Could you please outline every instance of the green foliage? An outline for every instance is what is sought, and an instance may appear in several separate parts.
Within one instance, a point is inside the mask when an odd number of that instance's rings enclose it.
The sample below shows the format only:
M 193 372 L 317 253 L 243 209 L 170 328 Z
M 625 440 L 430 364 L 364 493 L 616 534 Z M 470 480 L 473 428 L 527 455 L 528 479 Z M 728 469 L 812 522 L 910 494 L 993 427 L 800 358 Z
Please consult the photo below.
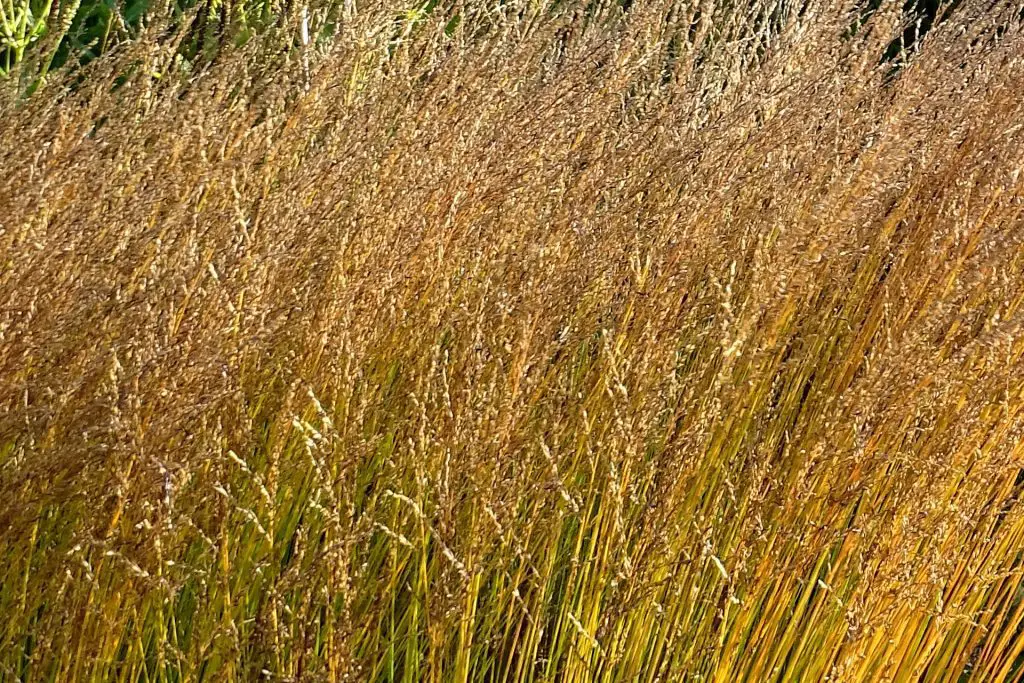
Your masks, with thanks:
M 23 59 L 27 49 L 45 34 L 53 0 L 4 0 L 0 5 L 0 75 L 6 74 L 19 62 Z

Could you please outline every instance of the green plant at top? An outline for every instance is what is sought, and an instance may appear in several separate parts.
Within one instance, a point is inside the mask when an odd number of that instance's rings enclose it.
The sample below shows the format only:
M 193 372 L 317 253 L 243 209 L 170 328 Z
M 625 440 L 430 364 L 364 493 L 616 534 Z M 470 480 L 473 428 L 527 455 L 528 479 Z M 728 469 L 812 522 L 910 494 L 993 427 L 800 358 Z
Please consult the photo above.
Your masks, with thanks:
M 7 74 L 14 64 L 22 60 L 27 48 L 46 32 L 46 21 L 52 6 L 52 0 L 37 1 L 27 0 L 16 4 L 14 0 L 0 1 L 0 73 Z
M 26 75 L 35 81 L 71 60 L 84 63 L 92 60 L 116 42 L 137 37 L 149 8 L 149 0 L 74 0 L 54 3 L 54 0 L 25 0 L 18 4 L 13 0 L 0 1 L 0 76 L 10 76 L 19 64 L 29 61 Z

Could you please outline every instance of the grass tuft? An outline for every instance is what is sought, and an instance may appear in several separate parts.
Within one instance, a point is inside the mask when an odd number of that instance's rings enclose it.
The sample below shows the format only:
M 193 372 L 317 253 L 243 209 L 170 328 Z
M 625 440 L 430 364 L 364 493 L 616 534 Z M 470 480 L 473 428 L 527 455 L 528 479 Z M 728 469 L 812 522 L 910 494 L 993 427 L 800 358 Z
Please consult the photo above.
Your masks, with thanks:
M 500 4 L 344 5 L 335 19 L 309 8 L 282 9 L 280 27 L 185 66 L 180 33 L 150 30 L 77 71 L 57 70 L 34 95 L 0 94 L 0 164 L 8 173 L 0 194 L 0 681 L 644 681 L 1013 681 L 1024 675 L 1024 229 L 1023 41 L 1020 10 L 1007 3 L 957 2 L 894 67 L 884 54 L 906 30 L 904 4 L 607 2 L 543 4 L 512 0 Z

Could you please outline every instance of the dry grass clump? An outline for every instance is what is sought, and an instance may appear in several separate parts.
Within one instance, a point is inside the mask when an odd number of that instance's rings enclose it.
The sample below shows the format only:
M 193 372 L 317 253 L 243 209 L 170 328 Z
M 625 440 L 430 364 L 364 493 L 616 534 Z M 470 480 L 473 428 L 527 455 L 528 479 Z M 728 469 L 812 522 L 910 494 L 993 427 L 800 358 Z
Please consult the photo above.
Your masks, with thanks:
M 282 51 L 252 44 L 189 78 L 174 78 L 174 47 L 156 32 L 89 66 L 87 77 L 1 104 L 0 157 L 8 175 L 0 199 L 0 680 L 81 681 L 293 680 L 298 681 L 1001 681 L 1021 678 L 1024 647 L 1024 306 L 1024 46 L 1017 7 L 964 0 L 898 72 L 877 59 L 900 29 L 900 5 L 884 4 L 872 14 L 826 2 L 735 7 L 650 0 L 620 6 L 461 5 L 396 20 L 393 6 L 359 6 L 333 42 Z

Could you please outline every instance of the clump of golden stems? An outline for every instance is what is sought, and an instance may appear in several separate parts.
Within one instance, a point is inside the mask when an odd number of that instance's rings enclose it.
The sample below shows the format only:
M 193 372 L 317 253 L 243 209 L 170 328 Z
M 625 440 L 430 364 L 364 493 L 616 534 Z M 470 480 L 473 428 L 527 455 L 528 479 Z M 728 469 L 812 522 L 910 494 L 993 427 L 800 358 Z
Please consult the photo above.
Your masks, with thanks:
M 297 59 L 251 45 L 186 82 L 166 76 L 174 52 L 153 35 L 92 66 L 86 80 L 1 104 L 0 157 L 7 172 L 0 207 L 0 680 L 102 681 L 296 680 L 425 681 L 999 681 L 1021 676 L 1023 615 L 1024 241 L 1022 206 L 1024 47 L 1016 8 L 964 0 L 898 73 L 877 60 L 899 23 L 899 6 L 887 3 L 850 32 L 857 10 L 825 2 L 741 8 L 648 0 L 629 7 L 460 6 L 461 24 L 439 9 L 395 40 L 393 8 L 361 5 L 335 40 Z

